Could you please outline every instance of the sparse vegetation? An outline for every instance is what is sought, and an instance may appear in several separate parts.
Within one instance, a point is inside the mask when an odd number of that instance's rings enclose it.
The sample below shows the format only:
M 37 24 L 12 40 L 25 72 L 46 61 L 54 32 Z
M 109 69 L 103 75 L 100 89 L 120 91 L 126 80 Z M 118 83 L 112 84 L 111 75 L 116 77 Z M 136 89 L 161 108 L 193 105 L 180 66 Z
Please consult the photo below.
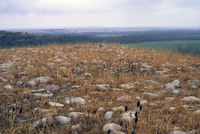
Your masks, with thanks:
M 190 55 L 186 55 L 159 50 L 151 50 L 142 48 L 128 47 L 112 44 L 101 45 L 95 44 L 80 44 L 70 45 L 53 45 L 47 46 L 12 48 L 0 50 L 0 133 L 28 133 L 32 134 L 39 133 L 64 133 L 75 133 L 75 131 L 81 134 L 105 134 L 114 132 L 144 134 L 155 133 L 159 134 L 170 133 L 177 130 L 194 134 L 200 134 L 200 112 L 197 111 L 200 109 L 200 60 L 199 56 Z M 113 123 L 118 125 L 118 130 L 103 129 L 106 123 Z M 75 115 L 72 111 L 77 112 Z

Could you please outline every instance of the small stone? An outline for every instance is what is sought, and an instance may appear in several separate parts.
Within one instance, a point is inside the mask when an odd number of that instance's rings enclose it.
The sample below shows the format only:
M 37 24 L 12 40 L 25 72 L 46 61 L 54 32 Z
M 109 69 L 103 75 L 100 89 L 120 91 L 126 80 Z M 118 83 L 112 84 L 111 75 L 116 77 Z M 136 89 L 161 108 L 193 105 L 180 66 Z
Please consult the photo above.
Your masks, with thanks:
M 59 67 L 59 69 L 63 70 L 67 70 L 69 68 L 65 67 Z
M 34 81 L 28 81 L 23 84 L 27 87 L 32 87 L 36 85 L 36 82 Z
M 170 133 L 168 134 L 188 134 L 188 133 L 180 131 L 174 131 Z
M 186 105 L 181 106 L 184 108 L 193 109 L 194 109 L 194 107 Z
M 188 97 L 184 97 L 183 100 L 186 101 L 200 101 L 200 99 L 194 96 L 190 96 Z
M 82 98 L 88 99 L 91 97 L 88 95 L 87 95 Z
M 200 108 L 198 111 L 197 109 L 194 113 L 196 114 L 200 114 Z
M 104 132 L 108 132 L 110 130 L 114 131 L 117 130 L 115 131 L 121 130 L 121 126 L 117 124 L 113 123 L 108 123 L 104 125 L 103 130 Z
M 30 103 L 28 99 L 23 99 L 23 103 Z
M 127 112 L 121 115 L 121 119 L 125 121 L 129 122 L 135 119 L 136 117 L 135 116 L 135 112 L 133 111 L 129 111 L 131 112 Z
M 131 101 L 131 96 L 125 95 L 117 98 L 117 102 L 131 102 L 132 100 Z
M 71 87 L 73 88 L 71 89 L 77 89 L 81 87 L 79 85 L 75 85 Z
M 75 97 L 71 97 L 69 98 L 65 98 L 64 102 L 68 104 L 73 103 L 75 103 L 79 105 L 85 105 L 85 100 L 79 97 L 73 98 Z
M 120 106 L 118 107 L 113 107 L 112 110 L 115 111 L 125 111 L 125 110 L 124 106 Z
M 84 73 L 85 78 L 93 78 L 92 75 L 92 74 L 86 72 L 85 75 Z
M 140 100 L 142 99 L 138 96 L 136 97 L 135 98 L 135 99 Z
M 101 43 L 102 44 L 98 45 L 98 49 L 103 48 L 107 47 L 106 46 L 105 44 Z
M 72 119 L 68 117 L 62 116 L 56 116 L 55 118 L 57 122 L 63 125 L 69 125 L 71 123 Z
M 169 110 L 173 110 L 172 111 L 176 109 L 175 107 L 169 107 Z
M 64 105 L 60 103 L 50 102 L 49 101 L 49 105 L 57 107 L 64 107 Z
M 149 106 L 153 107 L 158 105 L 154 103 L 150 103 Z
M 144 92 L 142 94 L 154 97 L 158 97 L 158 95 L 154 93 Z
M 40 76 L 42 77 L 38 77 L 34 79 L 34 81 L 42 83 L 41 82 L 47 82 L 48 80 L 52 80 L 52 78 L 50 77 L 44 76 Z M 46 83 L 44 83 L 44 84 L 45 84 Z
M 125 84 L 121 84 L 120 86 L 123 88 L 130 89 L 134 88 L 135 84 L 133 83 L 129 83 Z
M 156 104 L 163 105 L 165 104 L 165 101 L 155 101 Z
M 70 112 L 68 115 L 69 117 L 76 118 L 83 115 L 85 114 L 82 112 Z
M 199 81 L 200 80 L 196 79 L 192 81 L 191 84 L 197 86 L 199 85 Z
M 48 98 L 53 97 L 53 93 L 49 94 L 36 93 L 32 94 L 33 97 L 44 97 Z
M 107 111 L 104 116 L 107 121 L 110 121 L 113 115 L 113 111 Z
M 168 85 L 164 88 L 167 90 L 175 90 L 175 87 L 172 85 Z
M 98 84 L 96 85 L 100 90 L 105 91 L 106 89 L 106 88 L 104 84 Z
M 12 86 L 8 85 L 6 85 L 5 84 L 4 89 L 8 90 L 12 90 L 13 89 Z
M 53 83 L 51 86 L 48 86 L 44 87 L 44 89 L 49 90 L 58 90 L 59 88 L 59 87 L 54 85 Z
M 80 129 L 80 124 L 75 124 L 77 125 L 73 125 L 71 128 L 73 134 L 80 134 L 76 131 L 79 127 Z
M 170 83 L 166 83 L 165 86 L 172 85 L 175 87 L 181 88 L 179 87 L 181 87 L 180 81 L 178 80 L 174 80 L 174 81 Z
M 56 74 L 52 77 L 55 78 L 63 78 L 63 76 L 58 74 Z
M 23 82 L 22 81 L 18 81 L 16 84 L 16 85 L 20 86 L 18 85 L 23 85 Z
M 142 105 L 148 102 L 145 100 L 141 100 L 140 103 Z
M 52 117 L 46 117 L 42 119 L 34 122 L 33 121 L 32 126 L 33 128 L 41 125 L 48 124 L 52 123 L 53 121 Z
M 17 104 L 12 104 L 7 106 L 9 108 L 18 108 L 20 106 Z
M 174 90 L 170 93 L 178 95 L 179 93 L 180 95 L 180 90 Z
M 114 88 L 111 90 L 115 91 L 120 92 L 124 90 L 125 89 Z
M 105 111 L 105 108 L 101 107 L 100 106 L 97 110 L 97 113 L 100 113 Z
M 7 80 L 2 77 L 0 77 L 0 83 L 3 82 L 7 82 Z
M 168 97 L 164 99 L 170 101 L 172 101 L 176 99 L 173 97 Z
M 67 85 L 64 85 L 60 88 L 63 89 L 67 89 L 71 86 Z
M 69 111 L 75 111 L 75 108 L 69 108 Z

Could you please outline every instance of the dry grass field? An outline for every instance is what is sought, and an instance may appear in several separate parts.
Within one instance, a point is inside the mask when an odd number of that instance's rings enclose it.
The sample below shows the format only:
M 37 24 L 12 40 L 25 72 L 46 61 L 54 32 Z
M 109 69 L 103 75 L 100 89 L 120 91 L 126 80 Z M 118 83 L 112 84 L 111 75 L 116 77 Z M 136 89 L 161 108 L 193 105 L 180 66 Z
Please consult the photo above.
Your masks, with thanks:
M 114 44 L 99 45 L 83 44 L 67 45 L 56 45 L 36 47 L 13 48 L 0 50 L 0 133 L 11 134 L 30 134 L 41 134 L 45 133 L 58 134 L 110 134 L 187 134 L 200 134 L 200 58 L 190 55 L 186 55 L 158 50 L 152 50 L 122 46 Z

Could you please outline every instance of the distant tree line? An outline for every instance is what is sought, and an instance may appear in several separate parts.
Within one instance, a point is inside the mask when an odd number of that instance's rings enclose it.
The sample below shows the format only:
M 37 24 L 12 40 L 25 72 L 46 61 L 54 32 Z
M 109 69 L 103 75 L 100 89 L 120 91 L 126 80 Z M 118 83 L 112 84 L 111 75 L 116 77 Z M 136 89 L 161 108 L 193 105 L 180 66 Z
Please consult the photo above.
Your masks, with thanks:
M 145 31 L 123 32 L 108 32 L 84 33 L 69 35 L 65 34 L 61 35 L 51 35 L 53 34 L 46 35 L 48 34 L 38 35 L 29 34 L 26 32 L 24 33 L 20 32 L 16 32 L 0 31 L 0 48 L 18 47 L 29 46 L 47 45 L 50 44 L 66 44 L 71 43 L 69 44 L 82 43 L 102 43 L 100 42 L 109 43 L 129 44 L 132 43 L 140 43 L 154 41 L 163 41 L 184 40 L 200 40 L 200 30 L 171 30 L 159 31 L 153 30 L 151 31 Z M 176 47 L 176 51 L 178 52 L 185 53 L 190 53 L 191 49 L 184 50 L 181 45 Z M 102 37 L 99 35 L 121 35 L 119 36 L 110 36 Z M 199 50 L 195 50 L 195 54 L 200 54 Z

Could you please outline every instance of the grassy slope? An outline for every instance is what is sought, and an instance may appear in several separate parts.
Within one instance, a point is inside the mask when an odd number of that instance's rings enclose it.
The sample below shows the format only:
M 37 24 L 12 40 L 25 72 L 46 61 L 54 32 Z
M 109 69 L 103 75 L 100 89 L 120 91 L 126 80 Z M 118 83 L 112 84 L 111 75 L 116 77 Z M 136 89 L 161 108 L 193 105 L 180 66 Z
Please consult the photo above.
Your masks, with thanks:
M 19 60 L 19 68 L 8 69 L 6 70 L 1 69 L 0 76 L 9 80 L 8 82 L 0 84 L 0 96 L 2 101 L 0 107 L 0 111 L 1 133 L 67 133 L 70 127 L 74 124 L 80 124 L 79 132 L 84 133 L 104 133 L 102 130 L 107 121 L 104 118 L 104 113 L 119 105 L 127 106 L 129 111 L 136 106 L 138 96 L 147 101 L 142 107 L 140 120 L 137 125 L 136 131 L 138 134 L 157 133 L 168 133 L 173 131 L 176 126 L 181 130 L 187 132 L 195 129 L 199 131 L 200 125 L 200 116 L 194 114 L 195 109 L 200 109 L 200 102 L 185 102 L 181 100 L 183 97 L 193 95 L 200 98 L 200 88 L 192 89 L 186 84 L 189 80 L 200 79 L 200 67 L 196 65 L 200 62 L 200 58 L 195 56 L 166 52 L 155 50 L 148 50 L 136 48 L 123 48 L 112 43 L 104 49 L 97 49 L 97 45 L 86 45 L 79 44 L 72 45 L 36 47 L 31 50 L 27 48 L 18 48 L 6 51 L 1 51 L 0 56 L 0 64 L 10 61 L 14 61 L 18 57 L 27 60 L 23 61 Z M 70 107 L 76 108 L 74 110 L 83 112 L 87 115 L 87 109 L 90 108 L 90 118 L 81 117 L 73 120 L 73 124 L 67 125 L 60 125 L 54 119 L 53 124 L 45 127 L 34 128 L 30 132 L 31 122 L 44 118 L 45 114 L 41 112 L 33 115 L 30 111 L 37 107 L 50 110 L 52 114 L 53 118 L 58 115 L 67 116 Z M 35 98 L 31 97 L 31 93 L 25 94 L 22 92 L 33 89 L 41 89 L 38 82 L 36 87 L 31 87 L 17 86 L 16 82 L 20 80 L 24 82 L 28 81 L 40 76 L 48 76 L 53 78 L 56 73 L 67 79 L 55 78 L 46 85 L 50 85 L 56 81 L 54 84 L 60 87 L 59 91 L 54 91 L 54 97 L 49 99 L 47 98 Z M 168 91 L 156 98 L 148 96 L 142 95 L 143 92 L 153 92 L 158 93 L 164 90 L 163 84 L 179 79 L 181 83 L 181 94 L 177 95 L 173 95 Z M 64 98 L 71 96 L 82 97 L 86 95 L 90 95 L 90 104 L 87 102 L 85 106 L 78 106 L 74 104 L 69 105 L 63 103 Z M 93 79 L 89 78 L 83 78 L 81 74 L 72 75 L 76 67 L 81 67 L 87 72 L 92 74 Z M 120 103 L 115 100 L 122 95 L 130 95 L 133 102 Z M 93 94 L 92 91 L 100 91 L 95 84 L 108 84 L 107 90 L 99 94 Z M 66 90 L 61 89 L 62 86 L 67 84 L 72 85 L 80 85 L 80 88 L 70 92 Z M 120 124 L 120 114 L 125 112 L 115 111 L 114 116 L 111 122 Z M 16 101 L 20 102 L 17 111 L 13 113 L 6 105 L 16 103 Z M 152 85 L 144 82 L 144 80 L 153 80 L 161 83 L 157 85 L 153 85 L 153 89 L 146 89 L 145 86 Z M 65 105 L 63 108 L 57 108 L 47 105 L 49 101 L 59 102 Z M 131 133 L 133 128 L 132 123 L 128 124 L 126 128 L 124 124 L 121 131 Z M 142 67 L 140 63 L 146 63 L 152 67 L 147 72 L 139 71 Z M 120 84 L 135 83 L 135 87 L 130 89 L 120 88 Z M 150 103 L 155 103 L 155 101 L 165 101 L 165 104 L 154 107 L 149 106 Z M 13 123 L 16 115 L 19 120 L 34 119 L 25 123 Z M 154 73 L 163 69 L 161 68 L 167 68 L 171 71 L 162 75 Z M 99 107 L 103 107 L 107 110 L 100 114 L 96 114 L 96 111 Z M 10 91 L 3 88 L 7 84 L 11 85 L 14 89 Z M 118 88 L 125 89 L 121 92 L 113 92 L 111 88 Z M 26 98 L 31 102 L 28 104 L 22 104 L 22 100 Z M 195 108 L 193 109 L 188 109 L 181 107 L 186 104 Z M 174 97 L 175 101 L 167 101 L 166 97 Z M 62 66 L 69 68 L 65 71 L 58 69 Z M 55 64 L 51 66 L 46 65 L 47 61 Z M 23 76 L 18 74 L 24 71 L 28 72 Z M 177 107 L 174 111 L 169 110 L 169 107 Z M 34 67 L 24 70 L 28 65 L 32 65 Z M 63 62 L 56 62 L 55 59 L 63 59 Z M 6 71 L 11 71 L 10 75 L 2 73 Z M 104 61 L 102 62 L 93 62 L 95 59 Z M 19 113 L 20 107 L 23 107 L 23 112 Z M 101 98 L 103 101 L 97 101 L 96 98 Z M 57 51 L 61 48 L 67 51 Z M 45 53 L 39 53 L 42 51 L 48 51 Z M 172 65 L 166 65 L 166 62 L 170 63 Z M 39 104 L 35 100 L 40 100 Z M 113 104 L 108 104 L 111 100 Z M 178 66 L 182 69 L 177 70 Z M 51 53 L 49 49 L 54 50 Z M 179 61 L 181 59 L 186 61 Z
M 168 50 L 175 50 L 177 46 L 177 45 L 181 45 L 183 49 L 186 49 L 190 47 L 192 48 L 192 52 L 193 52 L 198 49 L 199 51 L 200 49 L 200 40 L 187 40 L 185 41 L 182 40 L 178 41 L 160 41 L 148 42 L 136 44 L 122 44 L 125 45 L 138 47 L 151 48 L 155 49 Z

